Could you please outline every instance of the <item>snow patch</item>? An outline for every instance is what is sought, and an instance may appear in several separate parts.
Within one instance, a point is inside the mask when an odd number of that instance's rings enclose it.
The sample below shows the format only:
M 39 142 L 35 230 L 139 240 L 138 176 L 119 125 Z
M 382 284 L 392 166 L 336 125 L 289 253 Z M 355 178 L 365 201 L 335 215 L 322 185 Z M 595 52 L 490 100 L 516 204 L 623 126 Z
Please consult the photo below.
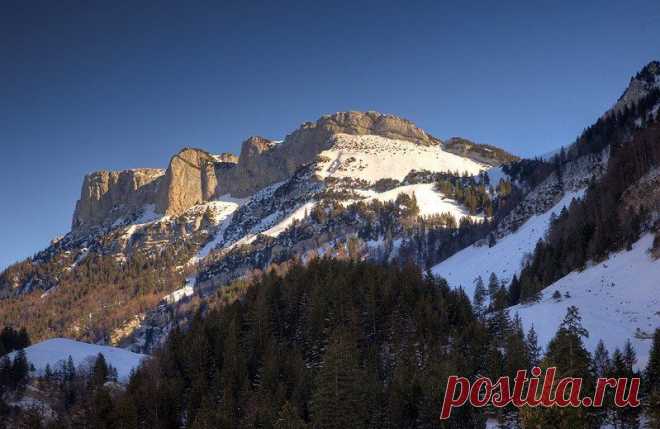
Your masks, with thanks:
M 459 222 L 461 218 L 469 216 L 474 220 L 482 221 L 484 216 L 470 216 L 466 209 L 454 200 L 448 198 L 441 193 L 435 191 L 435 184 L 432 183 L 428 184 L 418 184 L 402 186 L 380 193 L 371 190 L 367 191 L 357 189 L 357 193 L 367 198 L 365 202 L 375 199 L 384 202 L 391 201 L 395 201 L 399 194 L 415 195 L 421 216 L 426 216 L 444 213 L 449 213 Z
M 438 146 L 426 146 L 403 140 L 391 139 L 374 135 L 359 135 L 337 134 L 335 143 L 330 149 L 320 153 L 320 158 L 324 160 L 318 163 L 318 173 L 322 178 L 329 177 L 350 177 L 374 182 L 380 179 L 387 178 L 403 180 L 410 170 L 440 172 L 467 172 L 474 176 L 489 166 L 445 151 Z
M 499 279 L 509 282 L 515 274 L 519 274 L 526 256 L 532 253 L 538 241 L 543 238 L 549 227 L 550 218 L 553 213 L 558 214 L 563 208 L 568 206 L 574 198 L 581 198 L 585 190 L 575 192 L 566 193 L 558 203 L 545 213 L 531 217 L 516 231 L 498 240 L 493 247 L 473 245 L 460 251 L 432 268 L 433 274 L 441 276 L 447 280 L 450 286 L 457 288 L 462 287 L 470 299 L 474 293 L 474 280 L 480 275 L 486 282 L 491 273 L 495 273 Z
M 584 339 L 586 348 L 593 353 L 599 340 L 603 340 L 611 354 L 616 347 L 622 349 L 626 340 L 630 339 L 637 352 L 637 369 L 643 369 L 647 364 L 652 343 L 650 336 L 660 324 L 660 260 L 654 260 L 648 252 L 653 242 L 653 234 L 646 234 L 635 243 L 631 251 L 624 251 L 613 254 L 605 261 L 587 268 L 581 272 L 572 272 L 543 290 L 540 302 L 536 303 L 511 307 L 510 314 L 519 314 L 526 330 L 533 324 L 538 336 L 540 345 L 546 345 L 552 339 L 565 315 L 567 307 L 573 305 L 579 308 L 583 325 L 589 332 L 589 338 Z M 558 290 L 562 297 L 559 301 L 551 297 Z M 566 291 L 570 294 L 569 298 L 564 297 Z
M 299 221 L 305 218 L 309 214 L 316 204 L 316 202 L 308 202 L 299 207 L 281 221 L 272 227 L 264 231 L 263 230 L 263 234 L 273 237 L 277 237 L 289 227 L 295 221 Z
M 53 338 L 25 348 L 28 361 L 34 366 L 37 373 L 42 374 L 48 364 L 53 370 L 71 356 L 76 367 L 87 364 L 94 359 L 101 352 L 109 364 L 116 368 L 120 381 L 127 381 L 132 370 L 137 368 L 146 356 L 115 347 L 96 345 L 63 338 Z M 8 355 L 13 359 L 15 352 Z

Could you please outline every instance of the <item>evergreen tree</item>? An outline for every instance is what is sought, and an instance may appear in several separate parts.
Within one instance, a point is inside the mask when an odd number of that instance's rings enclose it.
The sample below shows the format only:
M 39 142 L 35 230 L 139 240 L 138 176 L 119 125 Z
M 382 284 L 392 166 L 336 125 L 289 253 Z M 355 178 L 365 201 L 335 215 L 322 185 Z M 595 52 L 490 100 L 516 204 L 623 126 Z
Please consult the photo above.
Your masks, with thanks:
M 521 321 L 519 316 L 516 314 L 512 322 L 510 331 L 505 344 L 505 365 L 504 374 L 512 378 L 515 377 L 517 371 L 529 369 L 531 360 L 530 358 L 528 345 L 526 343 Z
M 653 342 L 647 366 L 644 375 L 646 393 L 648 398 L 646 412 L 648 416 L 650 428 L 660 428 L 660 328 L 656 328 L 653 339 Z
M 488 286 L 488 291 L 490 299 L 491 305 L 495 300 L 495 298 L 500 286 L 499 281 L 497 275 L 493 272 L 492 272 L 489 277 Z
M 521 295 L 521 286 L 516 274 L 514 274 L 509 289 L 508 294 L 509 292 L 510 305 L 516 305 L 520 303 Z
M 541 364 L 542 368 L 557 367 L 556 383 L 560 378 L 571 377 L 582 378 L 582 395 L 593 393 L 594 383 L 591 356 L 584 346 L 582 338 L 588 336 L 588 332 L 582 326 L 578 309 L 572 306 L 567 309 L 566 315 L 553 339 L 549 343 L 547 352 Z M 545 427 L 562 428 L 591 427 L 598 418 L 595 412 L 585 407 L 571 407 L 561 408 L 557 407 L 545 408 L 540 407 L 534 408 L 526 407 L 521 410 L 521 418 L 525 427 Z
M 361 382 L 362 376 L 357 356 L 354 340 L 348 335 L 344 333 L 337 333 L 331 339 L 326 352 L 319 372 L 313 399 L 313 417 L 314 427 L 326 429 L 340 429 L 350 427 L 358 428 L 364 426 L 366 418 L 363 405 L 364 399 Z
M 636 360 L 635 353 L 627 340 L 623 353 L 617 347 L 612 356 L 612 366 L 610 372 L 609 377 L 620 378 L 631 378 L 635 376 L 633 365 Z M 612 407 L 614 412 L 613 415 L 615 427 L 628 428 L 639 428 L 639 408 L 627 407 Z
M 108 366 L 104 356 L 102 353 L 99 353 L 96 358 L 91 372 L 91 381 L 92 385 L 96 387 L 101 386 L 107 381 L 109 380 L 109 374 L 110 374 Z
M 611 367 L 611 362 L 609 357 L 609 353 L 605 346 L 603 341 L 600 339 L 594 352 L 594 368 L 595 376 L 600 378 L 602 377 L 606 377 L 610 371 Z
M 487 292 L 484 285 L 483 279 L 479 275 L 474 282 L 475 286 L 473 300 L 473 306 L 475 313 L 478 317 L 483 317 L 486 311 L 486 307 L 485 303 L 487 296 Z
M 529 358 L 530 367 L 539 366 L 542 354 L 542 350 L 538 343 L 538 337 L 533 325 L 532 325 L 529 330 L 526 337 L 527 351 Z
M 15 389 L 20 389 L 25 386 L 28 380 L 29 374 L 29 363 L 24 349 L 19 349 L 14 358 L 11 369 L 12 375 L 12 387 Z
M 634 367 L 637 362 L 637 358 L 636 353 L 629 339 L 627 339 L 624 346 L 623 357 L 624 362 L 627 370 L 630 374 L 634 374 Z

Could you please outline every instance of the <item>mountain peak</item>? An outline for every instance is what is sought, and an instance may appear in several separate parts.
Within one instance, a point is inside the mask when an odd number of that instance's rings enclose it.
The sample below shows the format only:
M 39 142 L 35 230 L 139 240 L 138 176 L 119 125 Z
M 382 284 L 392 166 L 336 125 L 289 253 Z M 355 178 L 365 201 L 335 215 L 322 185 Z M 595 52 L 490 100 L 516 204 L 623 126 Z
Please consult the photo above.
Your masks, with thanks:
M 307 135 L 310 131 L 326 137 L 332 134 L 377 135 L 388 138 L 406 140 L 425 145 L 438 145 L 442 142 L 419 128 L 411 121 L 394 115 L 381 113 L 374 111 L 347 111 L 324 115 L 314 123 L 306 122 L 297 130 L 286 138 L 285 142 L 296 141 L 300 134 Z
M 628 86 L 617 102 L 607 114 L 612 113 L 618 113 L 635 104 L 648 95 L 652 90 L 660 88 L 660 61 L 655 60 L 650 62 L 645 66 L 633 77 L 632 77 Z

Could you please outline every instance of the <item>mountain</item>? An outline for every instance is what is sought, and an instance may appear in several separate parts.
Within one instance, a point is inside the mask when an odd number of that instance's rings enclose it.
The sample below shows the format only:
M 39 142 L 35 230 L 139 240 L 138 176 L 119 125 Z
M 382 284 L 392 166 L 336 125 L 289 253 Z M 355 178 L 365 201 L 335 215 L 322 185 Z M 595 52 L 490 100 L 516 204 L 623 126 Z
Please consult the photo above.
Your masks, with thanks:
M 651 93 L 660 87 L 660 61 L 652 61 L 639 71 L 631 80 L 628 86 L 608 114 L 621 113 L 627 108 L 632 108 Z
M 360 253 L 377 253 L 382 260 L 396 257 L 405 234 L 404 225 L 418 224 L 417 213 L 427 217 L 446 213 L 452 216 L 435 220 L 434 229 L 443 229 L 447 222 L 455 228 L 464 217 L 472 222 L 461 228 L 481 232 L 484 213 L 473 195 L 467 208 L 466 194 L 450 198 L 435 190 L 434 183 L 440 178 L 461 182 L 460 187 L 476 186 L 480 172 L 518 159 L 502 150 L 463 139 L 439 140 L 400 117 L 372 112 L 345 112 L 321 117 L 318 121 L 305 123 L 280 142 L 252 136 L 243 142 L 239 157 L 229 154 L 214 155 L 201 149 L 185 148 L 172 157 L 166 169 L 152 168 L 94 172 L 85 176 L 73 217 L 72 231 L 29 259 L 10 267 L 0 276 L 0 293 L 6 304 L 0 312 L 0 323 L 27 325 L 34 339 L 62 336 L 113 344 L 132 344 L 136 350 L 150 350 L 181 318 L 172 318 L 164 308 L 176 305 L 170 300 L 194 286 L 196 296 L 204 299 L 218 287 L 266 267 L 315 254 L 341 254 L 350 239 L 359 241 Z M 25 309 L 39 317 L 27 319 Z M 480 195 L 490 201 L 483 186 Z M 420 254 L 418 259 L 434 256 Z
M 545 176 L 498 225 L 495 242 L 488 246 L 478 243 L 461 250 L 432 268 L 433 273 L 464 289 L 469 296 L 473 295 L 477 277 L 486 282 L 493 275 L 512 289 L 517 290 L 510 313 L 519 315 L 525 327 L 535 326 L 541 344 L 547 344 L 554 334 L 567 306 L 576 306 L 583 316 L 584 325 L 591 333 L 586 345 L 592 353 L 601 339 L 609 349 L 622 348 L 627 340 L 631 340 L 637 351 L 639 369 L 647 364 L 653 331 L 660 323 L 653 286 L 660 266 L 657 249 L 660 242 L 660 197 L 658 193 L 658 176 L 660 169 L 660 127 L 657 122 L 660 105 L 660 63 L 652 62 L 633 78 L 614 108 L 608 111 L 576 141 L 549 158 L 554 167 Z
M 658 111 L 657 63 L 652 62 L 635 76 L 617 104 L 572 144 L 549 159 L 522 160 L 498 148 L 455 137 L 442 141 L 400 117 L 372 112 L 341 112 L 302 125 L 279 142 L 254 136 L 243 142 L 239 156 L 186 147 L 172 157 L 166 169 L 152 168 L 94 172 L 85 177 L 73 217 L 71 232 L 25 261 L 11 266 L 0 275 L 0 324 L 25 325 L 35 340 L 61 336 L 131 348 L 142 353 L 152 351 L 174 327 L 187 324 L 196 310 L 217 298 L 217 289 L 241 279 L 249 279 L 271 269 L 284 270 L 294 262 L 324 256 L 401 263 L 409 260 L 446 278 L 451 286 L 470 289 L 475 276 L 488 277 L 492 271 L 506 283 L 519 275 L 558 214 L 606 172 L 613 147 L 625 144 L 640 130 L 649 127 Z M 639 199 L 654 189 L 649 185 L 635 188 Z M 534 293 L 549 282 L 535 279 Z M 653 228 L 650 219 L 643 228 Z M 657 213 L 656 206 L 644 210 Z
M 118 406 L 111 418 L 135 419 L 138 408 L 152 426 L 178 426 L 188 421 L 204 426 L 258 425 L 261 421 L 313 422 L 361 419 L 365 425 L 413 427 L 436 412 L 438 389 L 450 374 L 501 376 L 538 364 L 559 361 L 584 346 L 584 353 L 567 357 L 569 363 L 579 360 L 590 376 L 600 340 L 612 351 L 617 376 L 633 376 L 651 360 L 653 333 L 660 324 L 655 290 L 660 267 L 660 66 L 654 61 L 637 73 L 614 106 L 566 147 L 544 158 L 520 159 L 498 148 L 455 137 L 441 141 L 403 118 L 373 112 L 342 112 L 305 123 L 280 142 L 256 136 L 244 140 L 239 156 L 186 147 L 172 157 L 167 167 L 95 172 L 85 176 L 70 232 L 30 258 L 0 273 L 0 325 L 24 326 L 37 343 L 26 350 L 37 371 L 70 353 L 77 363 L 101 351 L 125 374 L 141 363 L 145 352 L 154 356 L 139 368 L 130 388 L 101 400 Z M 457 427 L 484 427 L 484 413 L 468 407 L 456 417 Z M 84 377 L 93 378 L 94 371 L 83 372 L 67 382 L 44 380 L 50 390 L 76 384 L 100 392 Z M 61 414 L 92 415 L 102 408 L 69 411 L 67 402 L 54 404 Z M 573 343 L 565 349 L 559 342 L 571 333 Z M 514 416 L 534 422 L 534 411 Z

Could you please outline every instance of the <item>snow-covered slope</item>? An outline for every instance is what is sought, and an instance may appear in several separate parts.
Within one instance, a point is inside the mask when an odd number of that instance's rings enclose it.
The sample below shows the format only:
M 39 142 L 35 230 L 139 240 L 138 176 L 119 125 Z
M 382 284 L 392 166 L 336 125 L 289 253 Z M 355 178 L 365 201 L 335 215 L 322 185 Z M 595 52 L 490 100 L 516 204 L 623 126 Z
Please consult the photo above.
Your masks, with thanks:
M 444 151 L 438 146 L 431 145 L 427 146 L 413 143 L 409 141 L 392 139 L 374 135 L 359 135 L 337 134 L 333 146 L 328 150 L 321 152 L 320 156 L 323 161 L 318 164 L 318 174 L 322 177 L 353 177 L 372 182 L 385 178 L 401 180 L 412 170 L 420 171 L 425 170 L 436 172 L 467 172 L 472 175 L 476 175 L 482 170 L 489 168 L 487 165 Z
M 591 334 L 584 342 L 591 352 L 601 338 L 611 353 L 615 347 L 622 348 L 626 340 L 630 339 L 638 354 L 638 369 L 646 366 L 652 341 L 644 334 L 652 334 L 654 330 L 660 326 L 660 260 L 653 260 L 648 251 L 652 247 L 653 235 L 648 233 L 635 243 L 631 251 L 624 251 L 611 255 L 608 260 L 588 268 L 581 272 L 573 272 L 543 290 L 543 296 L 540 302 L 529 305 L 518 305 L 511 308 L 511 314 L 519 313 L 526 330 L 533 324 L 539 339 L 539 344 L 545 346 L 554 335 L 569 306 L 573 305 L 579 307 L 583 325 Z M 551 297 L 558 290 L 563 297 L 557 301 Z M 571 295 L 567 298 L 563 296 L 567 292 Z
M 366 197 L 368 201 L 372 199 L 376 199 L 384 202 L 389 201 L 395 201 L 399 194 L 415 195 L 421 216 L 427 216 L 435 214 L 448 213 L 455 217 L 457 221 L 464 217 L 469 216 L 467 210 L 457 202 L 444 196 L 444 194 L 435 191 L 435 184 L 431 183 L 419 184 L 401 186 L 381 193 L 378 193 L 372 190 L 366 191 L 361 190 L 357 193 Z M 483 216 L 470 216 L 474 220 L 483 220 Z
M 539 239 L 543 237 L 547 231 L 552 213 L 557 214 L 575 198 L 580 198 L 583 191 L 566 193 L 557 204 L 545 213 L 531 217 L 516 231 L 500 239 L 493 247 L 473 245 L 459 252 L 432 268 L 433 274 L 438 275 L 446 279 L 451 287 L 462 287 L 471 299 L 474 292 L 474 280 L 480 275 L 486 282 L 490 273 L 495 273 L 499 279 L 509 281 L 516 274 L 520 272 L 525 256 L 532 253 Z
M 62 362 L 67 360 L 70 355 L 76 367 L 87 364 L 93 361 L 99 353 L 102 353 L 108 363 L 117 369 L 119 379 L 123 381 L 127 380 L 132 369 L 137 368 L 146 356 L 115 347 L 97 345 L 85 343 L 63 338 L 54 338 L 33 345 L 25 349 L 28 361 L 34 366 L 37 372 L 43 372 L 48 364 L 53 370 Z M 9 355 L 13 358 L 15 352 Z
M 222 240 L 224 231 L 231 220 L 231 215 L 243 204 L 248 200 L 246 199 L 239 199 L 226 195 L 218 198 L 217 200 L 201 205 L 206 211 L 207 207 L 213 215 L 213 221 L 217 224 L 217 229 L 213 238 L 202 247 L 197 254 L 191 259 L 190 263 L 197 263 L 208 255 L 218 244 Z
M 278 236 L 290 226 L 294 221 L 298 221 L 303 219 L 308 216 L 312 209 L 314 208 L 315 204 L 314 202 L 308 202 L 299 207 L 295 210 L 288 216 L 278 223 L 272 227 L 264 231 L 263 234 L 274 237 Z

